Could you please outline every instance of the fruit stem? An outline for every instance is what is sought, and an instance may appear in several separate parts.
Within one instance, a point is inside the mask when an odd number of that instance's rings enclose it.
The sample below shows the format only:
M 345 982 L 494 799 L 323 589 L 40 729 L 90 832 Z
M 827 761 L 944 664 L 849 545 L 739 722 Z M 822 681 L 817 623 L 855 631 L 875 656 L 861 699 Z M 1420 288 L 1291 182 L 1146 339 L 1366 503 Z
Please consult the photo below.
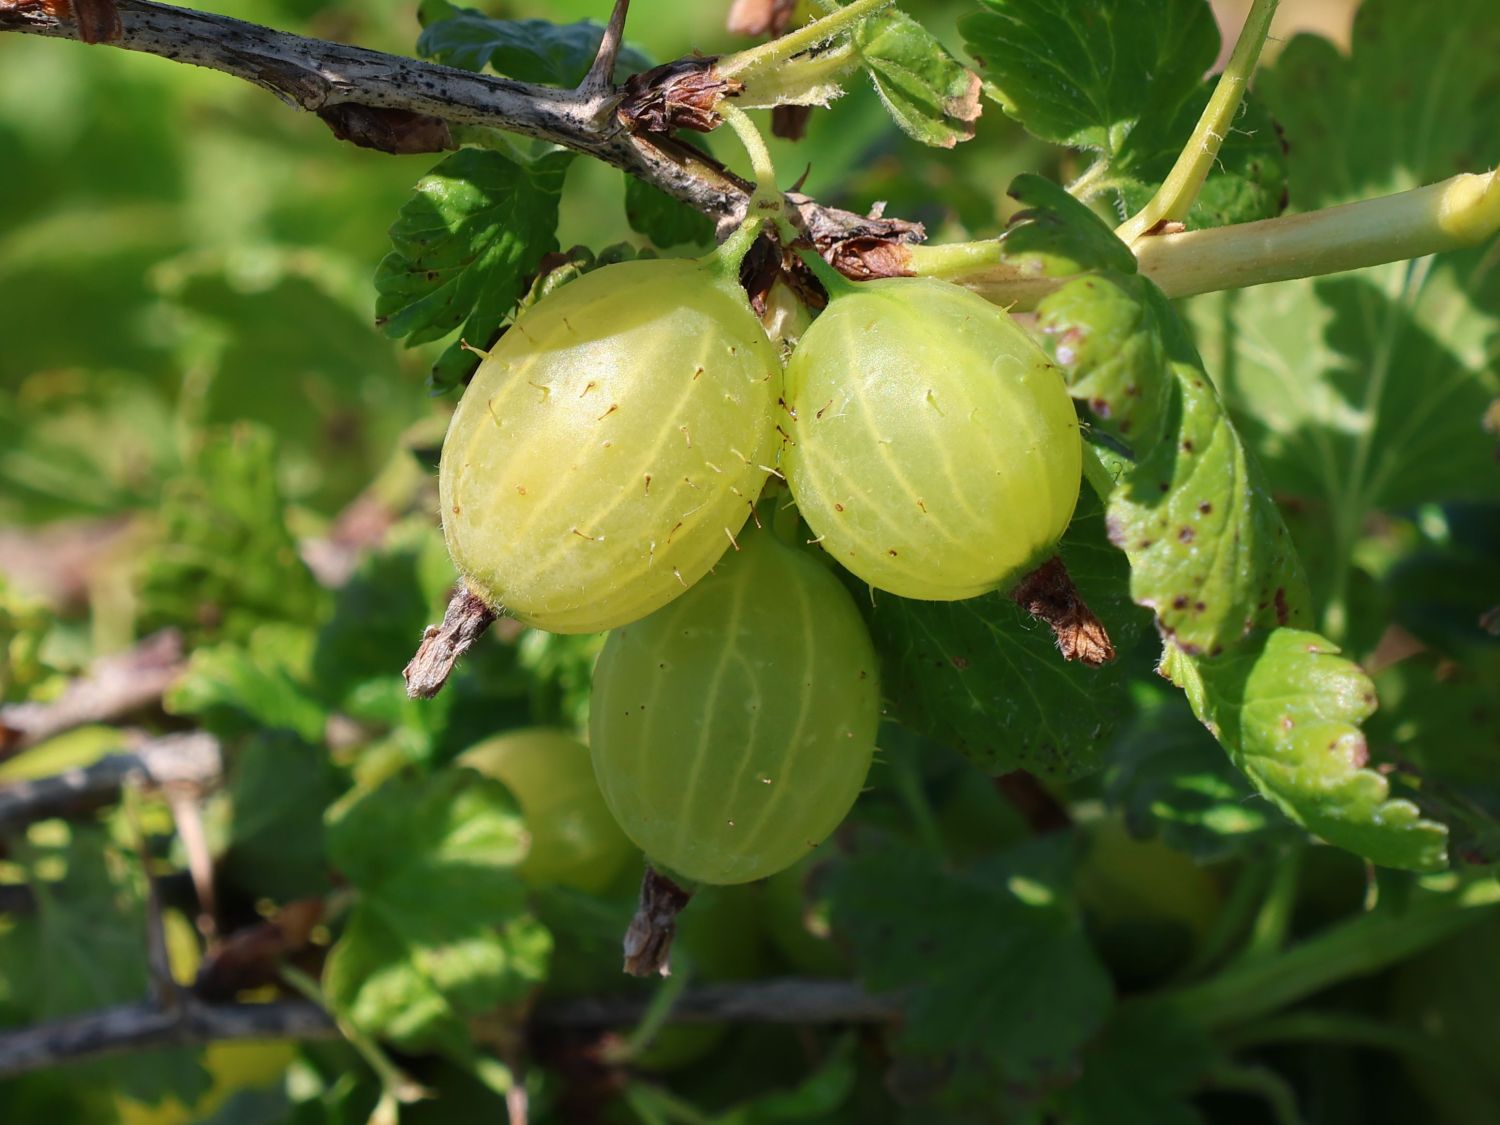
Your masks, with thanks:
M 756 186 L 747 205 L 745 217 L 736 231 L 719 246 L 710 257 L 720 263 L 727 273 L 737 278 L 740 263 L 769 221 L 784 239 L 789 226 L 785 218 L 782 193 L 778 185 L 774 166 L 760 131 L 746 114 L 736 106 L 722 103 L 716 109 L 734 132 L 749 156 Z
M 1116 229 L 1116 233 L 1127 245 L 1165 221 L 1180 221 L 1185 218 L 1217 160 L 1219 150 L 1241 106 L 1244 93 L 1263 47 L 1279 0 L 1255 0 L 1228 64 L 1198 122 L 1167 178 L 1146 206 Z
M 793 248 L 805 264 L 817 278 L 831 298 L 856 292 L 857 285 L 841 274 L 819 254 L 811 248 L 800 246 Z
M 721 78 L 734 78 L 742 82 L 758 71 L 769 69 L 782 61 L 827 41 L 887 5 L 892 0 L 855 0 L 848 5 L 805 26 L 762 45 L 725 57 L 718 62 L 714 70 Z

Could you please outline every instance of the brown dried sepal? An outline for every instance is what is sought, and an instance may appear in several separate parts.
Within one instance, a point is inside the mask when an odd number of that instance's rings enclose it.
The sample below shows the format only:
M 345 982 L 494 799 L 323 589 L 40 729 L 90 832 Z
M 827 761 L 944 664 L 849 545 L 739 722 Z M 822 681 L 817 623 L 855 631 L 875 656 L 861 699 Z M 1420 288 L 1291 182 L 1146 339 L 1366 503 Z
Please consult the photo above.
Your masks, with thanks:
M 427 627 L 418 650 L 403 671 L 409 697 L 426 699 L 435 696 L 441 690 L 459 659 L 496 619 L 497 615 L 484 601 L 461 584 L 448 604 L 442 625 Z
M 635 132 L 666 133 L 678 128 L 707 133 L 717 127 L 722 119 L 715 109 L 721 100 L 738 92 L 743 88 L 740 83 L 719 77 L 714 69 L 715 57 L 677 60 L 632 76 L 624 83 L 622 99 L 617 109 L 618 117 L 625 126 Z
M 675 933 L 677 915 L 685 908 L 692 894 L 648 865 L 645 869 L 640 889 L 637 909 L 627 929 L 623 942 L 623 969 L 628 974 L 639 977 L 670 976 L 670 955 Z
M 904 244 L 886 238 L 871 236 L 860 236 L 841 240 L 831 246 L 824 257 L 842 274 L 856 281 L 862 281 L 889 277 L 912 276 L 913 272 L 910 266 L 910 256 Z
M 34 8 L 57 20 L 71 20 L 76 24 L 80 41 L 93 44 L 118 40 L 123 37 L 123 28 L 115 0 L 0 0 L 0 13 Z
M 320 108 L 316 114 L 326 123 L 337 138 L 359 146 L 399 155 L 446 151 L 456 148 L 447 122 L 437 117 L 397 108 L 371 106 L 346 102 Z
M 773 107 L 771 113 L 771 130 L 773 135 L 779 138 L 794 141 L 801 140 L 805 134 L 813 107 L 804 105 L 779 105 Z
M 1030 614 L 1049 625 L 1053 631 L 1063 657 L 1068 660 L 1078 660 L 1089 666 L 1098 666 L 1115 659 L 1115 650 L 1104 626 L 1088 607 L 1074 585 L 1060 557 L 1055 556 L 1022 579 L 1011 597 Z

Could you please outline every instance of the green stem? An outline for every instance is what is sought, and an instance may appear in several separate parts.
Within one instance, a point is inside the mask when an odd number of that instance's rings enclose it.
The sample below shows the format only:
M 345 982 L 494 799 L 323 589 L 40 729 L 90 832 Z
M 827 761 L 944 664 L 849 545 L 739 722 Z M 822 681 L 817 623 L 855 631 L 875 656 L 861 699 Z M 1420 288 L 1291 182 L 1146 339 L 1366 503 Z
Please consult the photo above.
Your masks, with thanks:
M 1399 912 L 1377 909 L 1306 940 L 1275 957 L 1238 963 L 1207 981 L 1175 990 L 1161 998 L 1185 1017 L 1206 1028 L 1219 1028 L 1262 1016 L 1345 979 L 1373 973 L 1447 937 L 1485 917 L 1500 899 L 1500 885 L 1480 881 L 1452 894 L 1426 894 Z
M 1124 242 L 1130 243 L 1162 222 L 1184 219 L 1217 160 L 1219 150 L 1239 111 L 1243 96 L 1264 44 L 1279 0 L 1254 0 L 1229 62 L 1195 128 L 1165 181 L 1145 207 L 1115 231 Z
M 1251 927 L 1250 934 L 1237 960 L 1245 962 L 1272 957 L 1284 947 L 1289 932 L 1296 901 L 1296 894 L 1300 869 L 1300 850 L 1287 850 L 1273 868 L 1269 888 Z
M 1220 1063 L 1211 1068 L 1205 1076 L 1205 1085 L 1210 1088 L 1257 1095 L 1266 1102 L 1276 1125 L 1301 1125 L 1302 1119 L 1297 1106 L 1294 1091 L 1284 1078 L 1267 1067 L 1229 1063 Z
M 1357 269 L 1476 245 L 1500 233 L 1500 172 L 1464 173 L 1433 185 L 1311 212 L 1211 229 L 1139 239 L 1132 246 L 1141 272 L 1172 298 Z M 1037 277 L 1004 259 L 1003 242 L 991 241 L 910 248 L 909 267 L 919 275 L 940 277 L 965 286 L 996 304 L 1025 312 L 1072 278 Z
M 821 283 L 831 299 L 841 295 L 851 294 L 857 291 L 857 285 L 841 274 L 815 251 L 805 246 L 799 246 L 794 248 L 799 256 Z
M 854 0 L 850 4 L 799 29 L 759 46 L 720 59 L 714 70 L 719 76 L 744 81 L 756 72 L 768 69 L 780 62 L 828 40 L 859 23 L 880 8 L 889 4 L 892 0 Z
M 1181 979 L 1192 980 L 1203 976 L 1227 957 L 1235 944 L 1250 925 L 1258 903 L 1263 900 L 1271 872 L 1269 862 L 1260 858 L 1253 858 L 1246 861 L 1208 933 L 1191 961 L 1181 972 Z
M 889 753 L 887 759 L 897 793 L 906 806 L 919 839 L 932 856 L 941 863 L 947 858 L 939 827 L 916 765 L 907 753 Z
M 607 1047 L 603 1053 L 604 1061 L 613 1065 L 628 1063 L 651 1045 L 667 1022 L 673 1008 L 691 979 L 691 972 L 678 971 L 665 978 L 657 990 L 636 1028 L 617 1046 Z

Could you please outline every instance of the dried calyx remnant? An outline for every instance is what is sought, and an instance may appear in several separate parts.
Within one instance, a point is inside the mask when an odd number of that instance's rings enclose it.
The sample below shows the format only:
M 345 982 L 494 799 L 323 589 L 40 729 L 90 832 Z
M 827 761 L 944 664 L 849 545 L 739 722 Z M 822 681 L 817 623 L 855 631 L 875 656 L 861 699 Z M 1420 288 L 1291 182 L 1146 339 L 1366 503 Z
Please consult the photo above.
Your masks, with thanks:
M 457 661 L 488 628 L 498 615 L 484 602 L 461 583 L 450 601 L 441 624 L 427 627 L 418 650 L 402 672 L 410 698 L 433 698 L 445 684 Z
M 1068 660 L 1078 660 L 1089 666 L 1098 666 L 1115 659 L 1116 652 L 1104 626 L 1088 607 L 1070 577 L 1060 557 L 1055 556 L 1023 578 L 1012 594 L 1012 599 L 1033 616 L 1046 623 L 1053 631 L 1063 657 Z
M 691 900 L 691 893 L 648 865 L 644 871 L 636 912 L 628 926 L 623 942 L 624 972 L 639 977 L 670 975 L 670 953 L 675 934 L 677 916 Z

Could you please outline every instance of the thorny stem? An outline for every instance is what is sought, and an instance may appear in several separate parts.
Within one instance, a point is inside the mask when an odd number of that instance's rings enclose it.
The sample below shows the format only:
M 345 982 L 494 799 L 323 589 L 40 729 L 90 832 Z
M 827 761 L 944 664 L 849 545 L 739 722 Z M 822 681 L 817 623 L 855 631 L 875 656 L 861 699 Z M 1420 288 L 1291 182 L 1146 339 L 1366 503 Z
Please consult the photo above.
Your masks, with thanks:
M 1167 178 L 1145 207 L 1116 230 L 1117 235 L 1128 245 L 1164 221 L 1183 220 L 1217 160 L 1219 150 L 1239 111 L 1245 91 L 1263 47 L 1279 0 L 1254 0 L 1230 60 L 1198 122 Z
M 715 68 L 720 76 L 744 81 L 754 74 L 828 40 L 863 20 L 893 0 L 855 0 L 848 5 L 803 27 L 764 44 L 721 59 Z

